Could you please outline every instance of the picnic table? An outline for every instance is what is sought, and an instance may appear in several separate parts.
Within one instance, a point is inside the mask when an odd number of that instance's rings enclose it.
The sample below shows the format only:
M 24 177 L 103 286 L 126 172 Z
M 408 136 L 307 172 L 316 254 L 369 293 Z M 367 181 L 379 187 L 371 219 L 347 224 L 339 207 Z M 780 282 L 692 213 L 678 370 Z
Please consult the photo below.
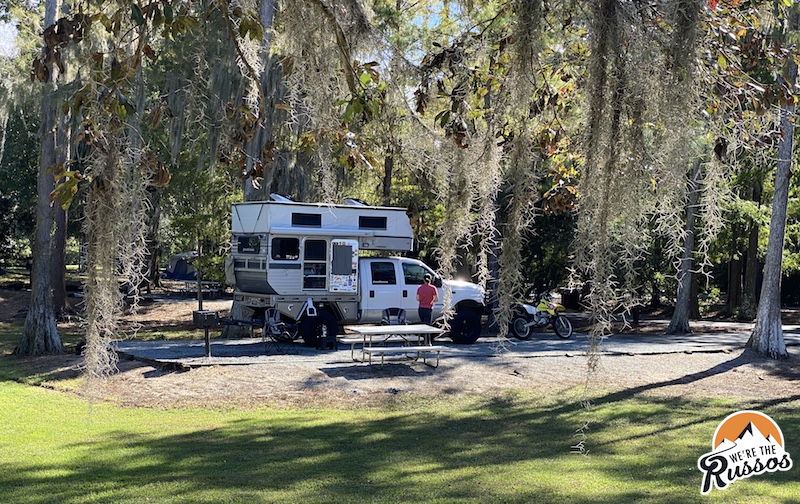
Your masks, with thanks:
M 349 326 L 344 329 L 356 334 L 356 337 L 344 337 L 338 341 L 351 344 L 351 357 L 355 360 L 355 346 L 361 344 L 361 362 L 367 361 L 371 365 L 373 355 L 381 355 L 381 365 L 383 365 L 385 356 L 393 354 L 412 356 L 417 360 L 421 357 L 424 364 L 434 367 L 438 367 L 440 354 L 446 347 L 433 345 L 431 337 L 444 333 L 443 329 L 424 324 L 410 324 L 402 325 Z M 435 365 L 428 363 L 428 354 L 436 354 Z
M 203 296 L 209 298 L 213 298 L 220 297 L 223 291 L 222 283 L 210 281 L 202 281 L 201 285 Z M 183 294 L 196 294 L 198 290 L 198 282 L 196 281 L 187 280 L 183 282 L 183 287 L 179 290 Z

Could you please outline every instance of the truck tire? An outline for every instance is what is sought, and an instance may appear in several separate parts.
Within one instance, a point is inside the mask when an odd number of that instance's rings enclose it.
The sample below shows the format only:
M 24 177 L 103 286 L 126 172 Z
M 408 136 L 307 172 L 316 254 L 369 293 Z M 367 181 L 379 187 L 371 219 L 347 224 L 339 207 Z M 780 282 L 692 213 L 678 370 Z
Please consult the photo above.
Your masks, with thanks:
M 318 347 L 320 339 L 328 335 L 336 335 L 338 331 L 338 325 L 334 316 L 327 312 L 319 310 L 316 317 L 306 317 L 301 321 L 299 330 L 302 338 L 306 345 L 314 347 Z
M 481 324 L 480 315 L 474 311 L 466 310 L 462 310 L 457 313 L 451 322 L 450 329 L 450 337 L 455 344 L 472 344 L 477 340 L 481 333 Z

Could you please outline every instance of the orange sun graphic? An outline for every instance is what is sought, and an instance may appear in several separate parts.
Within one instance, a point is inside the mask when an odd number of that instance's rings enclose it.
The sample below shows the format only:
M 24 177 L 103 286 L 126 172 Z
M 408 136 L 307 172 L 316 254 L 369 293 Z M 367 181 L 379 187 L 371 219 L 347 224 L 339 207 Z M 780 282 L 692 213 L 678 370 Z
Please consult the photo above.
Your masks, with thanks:
M 771 435 L 775 442 L 783 448 L 783 443 L 782 432 L 776 423 L 768 416 L 756 411 L 744 410 L 746 411 L 740 411 L 729 416 L 719 425 L 714 435 L 712 448 L 715 449 L 726 439 L 730 441 L 735 441 L 751 422 L 762 434 L 765 438 Z

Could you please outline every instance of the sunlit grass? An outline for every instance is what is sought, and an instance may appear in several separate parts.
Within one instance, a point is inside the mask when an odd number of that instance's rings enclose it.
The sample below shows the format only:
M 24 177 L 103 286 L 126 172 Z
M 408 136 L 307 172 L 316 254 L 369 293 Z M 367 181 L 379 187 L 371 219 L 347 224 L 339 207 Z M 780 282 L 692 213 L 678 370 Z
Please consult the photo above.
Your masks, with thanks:
M 800 489 L 795 473 L 775 473 L 737 482 L 728 489 L 701 498 L 697 458 L 708 450 L 717 423 L 731 412 L 745 407 L 760 409 L 773 417 L 783 429 L 789 451 L 800 444 L 799 402 L 742 405 L 729 401 L 704 401 L 597 394 L 589 411 L 581 407 L 578 391 L 558 397 L 538 397 L 530 391 L 513 391 L 498 397 L 447 396 L 422 399 L 406 396 L 383 408 L 350 411 L 338 409 L 129 409 L 106 403 L 91 403 L 70 394 L 28 385 L 37 380 L 22 380 L 13 357 L 0 359 L 0 420 L 4 433 L 0 441 L 0 492 L 3 501 L 20 504 L 114 502 L 197 503 L 302 502 L 563 503 L 693 503 L 697 502 L 768 503 L 793 502 Z M 575 430 L 588 420 L 586 456 L 571 453 Z
M 61 366 L 59 358 L 22 359 L 8 355 L 20 341 L 22 322 L 0 324 L 0 501 L 16 504 L 149 503 L 403 503 L 691 503 L 702 502 L 751 503 L 795 503 L 800 487 L 796 472 L 767 474 L 734 483 L 730 488 L 701 497 L 697 458 L 708 451 L 717 423 L 737 409 L 757 409 L 770 415 L 783 429 L 789 454 L 800 453 L 800 401 L 751 403 L 675 398 L 594 391 L 590 410 L 582 407 L 583 392 L 575 390 L 550 397 L 528 390 L 515 390 L 488 397 L 450 395 L 427 397 L 400 394 L 381 408 L 337 409 L 164 409 L 124 408 L 107 402 L 90 402 L 78 396 L 84 382 L 75 368 Z M 179 332 L 169 328 L 139 333 L 139 339 L 186 338 L 197 331 Z M 586 422 L 585 455 L 574 454 L 572 448 L 581 438 L 577 431 Z M 72 348 L 82 334 L 78 329 L 61 334 L 67 346 Z

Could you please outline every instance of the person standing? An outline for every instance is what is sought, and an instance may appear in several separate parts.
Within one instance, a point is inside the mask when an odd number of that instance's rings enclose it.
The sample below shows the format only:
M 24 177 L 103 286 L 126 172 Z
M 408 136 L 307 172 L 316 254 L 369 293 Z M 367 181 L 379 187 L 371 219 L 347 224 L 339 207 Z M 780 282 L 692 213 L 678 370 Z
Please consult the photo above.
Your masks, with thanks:
M 431 324 L 433 304 L 438 301 L 438 293 L 436 288 L 431 283 L 432 279 L 430 275 L 425 275 L 423 284 L 417 289 L 416 299 L 419 303 L 418 314 L 422 323 L 430 325 Z

